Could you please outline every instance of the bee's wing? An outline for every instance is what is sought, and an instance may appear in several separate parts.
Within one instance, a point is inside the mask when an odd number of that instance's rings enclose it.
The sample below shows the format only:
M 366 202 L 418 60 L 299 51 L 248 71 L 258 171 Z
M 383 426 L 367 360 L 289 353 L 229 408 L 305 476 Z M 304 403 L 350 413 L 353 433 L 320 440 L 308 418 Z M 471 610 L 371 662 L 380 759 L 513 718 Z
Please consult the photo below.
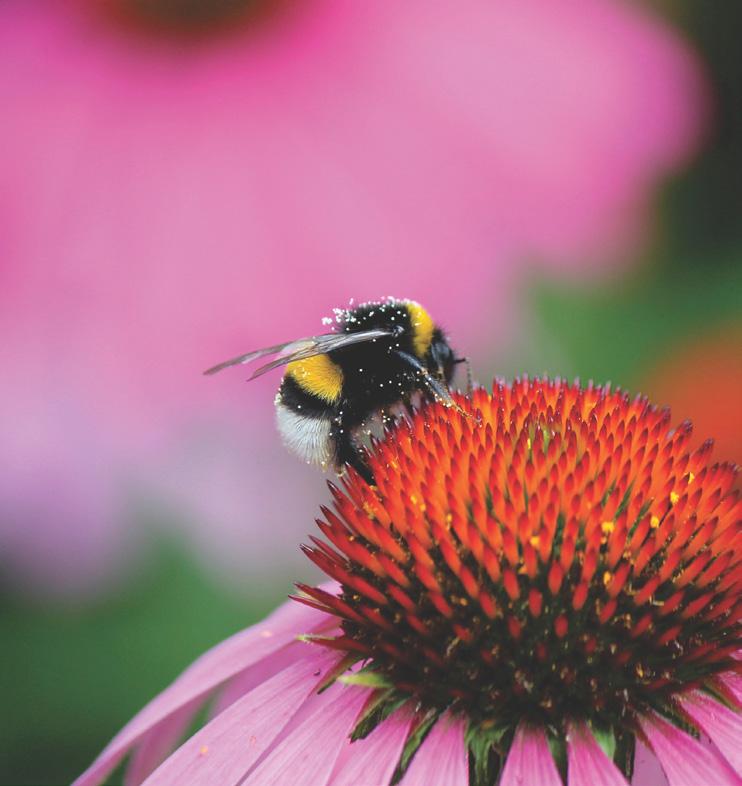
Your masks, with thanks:
M 293 345 L 302 342 L 288 342 L 280 344 L 246 353 L 222 362 L 202 372 L 206 375 L 212 375 L 228 367 L 236 365 L 246 364 L 264 356 L 277 353 L 282 351 Z M 307 339 L 307 341 L 313 341 L 316 339 Z
M 327 334 L 295 342 L 285 348 L 291 351 L 258 368 L 249 379 L 254 379 L 277 367 L 295 361 L 305 359 L 359 343 L 374 341 L 379 338 L 397 335 L 394 330 L 374 329 L 353 333 L 339 333 Z
M 300 360 L 358 343 L 372 341 L 378 338 L 394 335 L 394 331 L 381 329 L 375 329 L 354 333 L 331 333 L 293 341 L 264 348 L 243 354 L 218 364 L 206 370 L 203 374 L 212 375 L 227 367 L 246 364 L 265 356 L 273 354 L 282 353 L 279 357 L 257 369 L 249 379 L 253 379 L 281 365 L 289 363 L 295 360 Z

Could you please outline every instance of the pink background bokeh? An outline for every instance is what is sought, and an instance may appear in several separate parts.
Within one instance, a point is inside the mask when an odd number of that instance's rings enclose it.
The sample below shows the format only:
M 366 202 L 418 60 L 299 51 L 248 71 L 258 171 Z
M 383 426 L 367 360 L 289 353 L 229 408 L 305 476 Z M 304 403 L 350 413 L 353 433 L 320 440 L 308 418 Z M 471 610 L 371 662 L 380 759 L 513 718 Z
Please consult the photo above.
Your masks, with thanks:
M 118 27 L 92 2 L 5 2 L 0 10 L 0 328 L 2 332 L 0 550 L 11 574 L 26 586 L 65 592 L 95 588 L 135 551 L 143 521 L 175 522 L 223 575 L 257 574 L 294 558 L 323 490 L 315 471 L 285 455 L 271 424 L 275 377 L 245 386 L 240 372 L 205 381 L 201 369 L 237 352 L 317 332 L 331 307 L 391 294 L 422 301 L 468 354 L 499 351 L 521 327 L 515 296 L 531 272 L 582 280 L 610 275 L 646 237 L 654 188 L 697 148 L 706 120 L 706 97 L 699 65 L 680 37 L 634 5 L 585 0 L 456 4 L 318 1 L 282 10 L 260 27 L 197 43 L 165 40 Z

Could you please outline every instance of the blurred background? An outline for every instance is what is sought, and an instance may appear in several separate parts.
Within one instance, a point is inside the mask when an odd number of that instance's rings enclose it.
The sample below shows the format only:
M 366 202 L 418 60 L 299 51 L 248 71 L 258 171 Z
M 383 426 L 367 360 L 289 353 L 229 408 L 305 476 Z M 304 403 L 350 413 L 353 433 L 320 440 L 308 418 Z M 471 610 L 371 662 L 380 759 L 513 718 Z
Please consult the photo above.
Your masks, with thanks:
M 279 373 L 247 385 L 244 370 L 204 379 L 200 370 L 242 351 L 318 332 L 333 307 L 390 294 L 417 299 L 448 329 L 453 345 L 471 357 L 476 378 L 547 373 L 611 383 L 671 405 L 676 421 L 692 418 L 698 438 L 716 437 L 716 457 L 742 461 L 742 65 L 740 4 L 617 0 L 379 1 L 324 0 L 4 0 L 0 5 L 0 542 L 0 784 L 64 784 L 78 774 L 128 718 L 204 649 L 260 617 L 290 593 L 293 581 L 314 576 L 299 550 L 327 493 L 322 475 L 284 452 L 273 427 L 273 399 Z

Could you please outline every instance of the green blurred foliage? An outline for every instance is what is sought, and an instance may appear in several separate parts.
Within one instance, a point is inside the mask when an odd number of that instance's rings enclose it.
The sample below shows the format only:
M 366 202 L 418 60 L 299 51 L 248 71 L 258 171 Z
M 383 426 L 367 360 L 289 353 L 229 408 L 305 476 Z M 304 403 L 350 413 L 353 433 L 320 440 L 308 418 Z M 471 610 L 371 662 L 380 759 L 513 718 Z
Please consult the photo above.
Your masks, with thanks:
M 709 138 L 702 155 L 668 190 L 663 201 L 663 225 L 665 229 L 662 252 L 679 266 L 685 263 L 704 266 L 721 263 L 740 266 L 739 254 L 723 253 L 742 248 L 742 226 L 739 219 L 742 206 L 742 58 L 739 53 L 739 41 L 742 34 L 742 3 L 723 0 L 709 0 L 701 3 L 690 0 L 655 0 L 662 14 L 682 29 L 700 53 L 713 89 L 711 100 L 712 117 Z
M 531 341 L 553 350 L 557 344 L 556 361 L 532 348 L 528 367 L 520 370 L 534 374 L 547 373 L 603 383 L 609 382 L 636 393 L 649 370 L 673 347 L 742 317 L 742 245 L 739 252 L 682 264 L 666 262 L 644 271 L 641 276 L 597 289 L 583 290 L 562 285 L 539 283 L 532 288 L 531 296 L 537 323 Z
M 185 667 L 208 648 L 259 619 L 284 599 L 292 587 L 287 579 L 272 586 L 258 585 L 247 596 L 232 595 L 207 580 L 184 551 L 170 541 L 157 545 L 154 558 L 125 589 L 91 605 L 75 608 L 36 604 L 7 596 L 0 596 L 0 639 L 2 643 L 2 690 L 4 711 L 0 713 L 0 783 L 18 786 L 69 783 L 93 760 L 113 734 Z

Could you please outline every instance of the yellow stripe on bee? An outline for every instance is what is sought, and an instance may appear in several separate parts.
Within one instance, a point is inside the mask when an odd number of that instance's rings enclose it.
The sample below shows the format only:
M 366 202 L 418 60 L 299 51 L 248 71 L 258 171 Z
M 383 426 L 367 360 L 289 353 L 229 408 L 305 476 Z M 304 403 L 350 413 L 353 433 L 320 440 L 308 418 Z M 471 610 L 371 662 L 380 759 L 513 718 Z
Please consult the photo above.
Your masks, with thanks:
M 320 354 L 306 359 L 294 361 L 287 365 L 286 374 L 292 378 L 305 391 L 329 403 L 333 403 L 340 398 L 343 382 L 343 373 L 339 366 L 332 361 L 327 355 Z
M 420 305 L 413 301 L 409 301 L 406 305 L 410 319 L 412 330 L 412 340 L 415 353 L 421 359 L 424 357 L 431 345 L 434 326 L 433 320 L 425 309 Z

